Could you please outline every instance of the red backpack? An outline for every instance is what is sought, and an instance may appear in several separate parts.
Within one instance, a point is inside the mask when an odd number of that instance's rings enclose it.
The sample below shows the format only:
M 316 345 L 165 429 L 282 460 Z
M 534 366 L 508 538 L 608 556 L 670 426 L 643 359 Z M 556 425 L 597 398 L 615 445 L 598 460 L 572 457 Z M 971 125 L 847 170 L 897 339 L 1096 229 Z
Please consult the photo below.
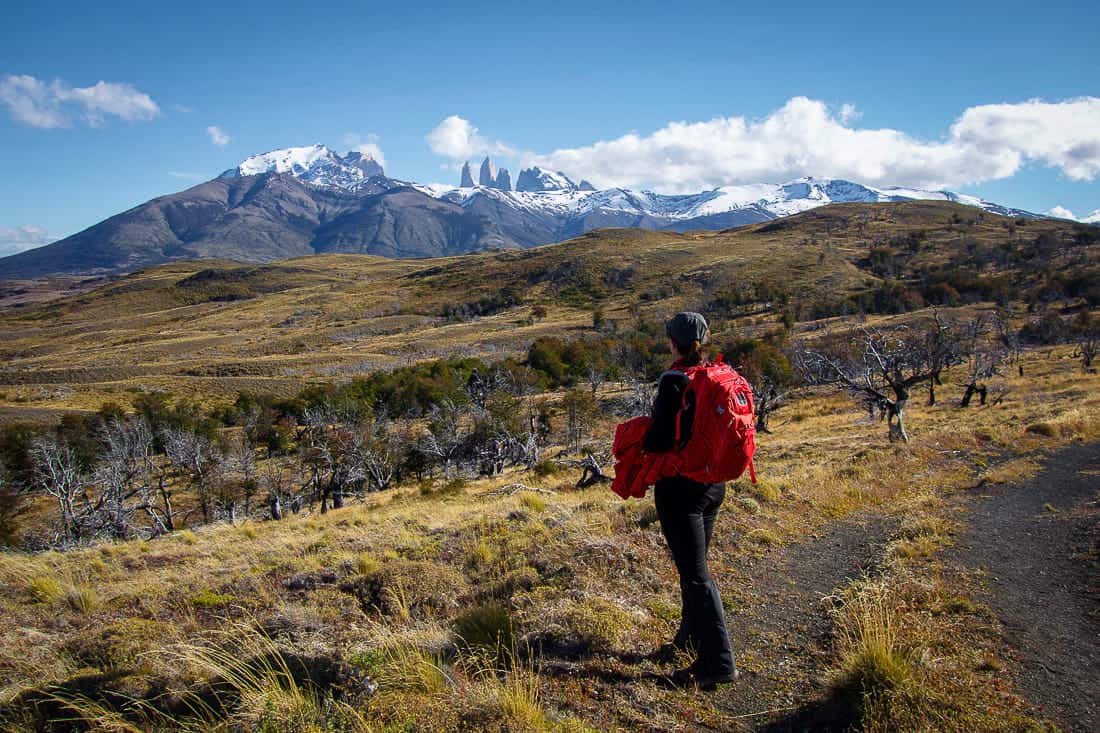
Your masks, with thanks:
M 691 380 L 684 392 L 684 406 L 686 406 L 688 391 L 693 392 L 695 397 L 694 416 L 690 438 L 685 446 L 679 451 L 680 465 L 679 475 L 704 483 L 717 483 L 737 479 L 748 469 L 751 481 L 757 483 L 752 459 L 755 451 L 755 415 L 752 389 L 749 382 L 719 357 L 716 361 L 684 369 L 683 373 Z M 682 408 L 677 417 L 676 442 L 680 442 L 680 421 L 684 413 Z

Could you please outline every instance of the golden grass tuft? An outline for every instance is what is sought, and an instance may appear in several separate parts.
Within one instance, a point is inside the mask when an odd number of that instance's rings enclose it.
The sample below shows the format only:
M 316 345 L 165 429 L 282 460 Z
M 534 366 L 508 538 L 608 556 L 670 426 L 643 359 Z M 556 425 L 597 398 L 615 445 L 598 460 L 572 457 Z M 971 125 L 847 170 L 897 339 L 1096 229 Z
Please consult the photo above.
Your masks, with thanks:
M 863 695 L 873 697 L 885 691 L 901 688 L 910 681 L 912 674 L 910 664 L 899 648 L 897 639 L 898 613 L 890 602 L 890 589 L 884 582 L 867 580 L 856 584 L 849 589 L 838 612 L 837 627 L 842 676 L 838 684 L 859 690 Z
M 92 585 L 82 584 L 78 584 L 68 588 L 65 593 L 65 600 L 71 609 L 81 614 L 87 615 L 99 608 L 101 604 L 101 598 L 98 591 Z
M 520 505 L 536 513 L 540 513 L 545 511 L 547 507 L 546 501 L 541 497 L 536 494 L 528 492 L 524 492 L 520 498 Z
M 378 661 L 373 670 L 380 689 L 393 691 L 412 692 L 433 695 L 444 694 L 453 688 L 454 680 L 445 663 L 442 655 L 436 652 L 427 651 L 400 639 L 393 639 L 381 648 Z
M 27 592 L 34 601 L 41 603 L 52 603 L 65 597 L 66 593 L 65 587 L 56 578 L 45 576 L 37 576 L 29 580 L 27 587 Z
M 520 733 L 540 733 L 551 728 L 541 701 L 540 680 L 539 676 L 532 666 L 523 664 L 513 665 L 496 688 L 496 695 L 500 710 L 508 730 Z

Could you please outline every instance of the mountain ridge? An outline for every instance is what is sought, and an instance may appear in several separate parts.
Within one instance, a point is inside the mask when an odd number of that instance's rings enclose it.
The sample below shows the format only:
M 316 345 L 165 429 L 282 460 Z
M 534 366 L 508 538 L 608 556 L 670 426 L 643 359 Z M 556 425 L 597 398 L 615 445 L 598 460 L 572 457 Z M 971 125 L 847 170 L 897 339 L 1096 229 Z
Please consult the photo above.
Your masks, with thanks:
M 261 263 L 298 256 L 330 252 L 368 254 L 397 258 L 443 256 L 501 248 L 522 249 L 566 240 L 600 227 L 624 227 L 676 232 L 704 229 L 723 229 L 775 219 L 833 203 L 866 203 L 917 200 L 951 201 L 1005 216 L 1037 218 L 1041 215 L 950 192 L 899 188 L 877 188 L 839 179 L 802 178 L 780 184 L 729 185 L 694 194 L 665 194 L 621 188 L 596 190 L 584 180 L 579 185 L 563 173 L 532 167 L 520 171 L 513 191 L 487 157 L 482 165 L 483 180 L 493 185 L 473 185 L 468 163 L 464 168 L 462 185 L 455 187 L 407 182 L 387 176 L 381 164 L 369 155 L 354 150 L 342 155 L 319 143 L 311 146 L 281 149 L 248 158 L 210 181 L 150 200 L 52 244 L 0 259 L 0 279 L 28 279 L 52 275 L 119 274 L 167 261 L 210 257 Z

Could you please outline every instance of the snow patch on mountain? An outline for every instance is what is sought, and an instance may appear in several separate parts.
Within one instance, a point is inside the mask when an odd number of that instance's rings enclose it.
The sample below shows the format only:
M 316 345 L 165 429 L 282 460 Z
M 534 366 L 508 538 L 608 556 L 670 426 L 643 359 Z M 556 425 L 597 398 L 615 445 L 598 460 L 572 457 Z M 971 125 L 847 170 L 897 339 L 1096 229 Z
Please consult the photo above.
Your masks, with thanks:
M 561 172 L 548 171 L 537 167 L 528 168 L 520 171 L 516 184 L 516 191 L 523 192 L 538 192 L 575 190 L 579 188 L 568 176 Z
M 354 191 L 359 189 L 371 177 L 384 175 L 384 169 L 370 155 L 357 151 L 351 151 L 342 156 L 320 143 L 310 146 L 285 148 L 250 157 L 241 163 L 238 167 L 224 172 L 222 178 L 276 173 L 290 175 L 314 185 L 342 188 Z

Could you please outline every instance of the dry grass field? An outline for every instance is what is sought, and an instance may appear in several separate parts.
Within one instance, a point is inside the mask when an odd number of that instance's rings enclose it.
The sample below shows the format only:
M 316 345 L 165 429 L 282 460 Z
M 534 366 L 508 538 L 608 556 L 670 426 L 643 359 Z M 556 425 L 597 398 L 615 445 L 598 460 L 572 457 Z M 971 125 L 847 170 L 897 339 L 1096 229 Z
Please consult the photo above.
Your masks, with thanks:
M 849 712 L 869 730 L 1017 730 L 1042 725 L 1014 690 L 998 645 L 997 623 L 964 586 L 953 585 L 939 555 L 966 520 L 964 497 L 978 487 L 1018 481 L 1033 473 L 1051 450 L 1067 442 L 1100 440 L 1100 383 L 1063 350 L 1027 358 L 1028 382 L 1014 378 L 1002 404 L 963 411 L 952 405 L 913 409 L 911 445 L 891 445 L 881 424 L 865 422 L 844 395 L 813 394 L 790 408 L 759 447 L 760 484 L 735 483 L 720 517 L 711 566 L 723 591 L 744 681 L 713 694 L 665 689 L 660 678 L 671 670 L 644 658 L 671 635 L 678 614 L 677 585 L 649 500 L 623 502 L 605 489 L 574 490 L 572 472 L 542 478 L 516 471 L 488 480 L 404 488 L 373 495 L 357 506 L 273 522 L 204 527 L 158 540 L 116 543 L 64 553 L 0 555 L 4 698 L 17 710 L 74 710 L 103 729 L 420 730 L 696 730 L 754 728 L 860 680 L 872 692 Z M 796 558 L 810 539 L 852 516 L 882 522 L 884 542 L 851 559 L 852 572 L 807 610 L 827 639 L 775 653 L 783 640 L 762 633 L 757 600 L 784 588 L 780 577 L 743 584 L 746 567 L 778 557 Z M 239 696 L 224 710 L 203 683 L 231 679 Z
M 364 256 L 319 256 L 260 266 L 207 261 L 174 263 L 127 276 L 92 292 L 47 303 L 0 310 L 0 419 L 48 418 L 66 409 L 94 410 L 108 400 L 127 405 L 135 394 L 156 390 L 229 400 L 241 391 L 291 395 L 310 383 L 346 379 L 366 372 L 444 356 L 478 356 L 490 361 L 521 352 L 538 336 L 585 333 L 599 308 L 611 328 L 647 319 L 659 322 L 682 306 L 704 309 L 713 298 L 753 285 L 784 291 L 794 304 L 869 292 L 885 281 L 868 261 L 872 248 L 920 233 L 920 250 L 906 258 L 909 270 L 948 263 L 968 246 L 1024 245 L 1044 233 L 1069 242 L 1080 228 L 1052 220 L 1028 221 L 1018 227 L 1010 220 L 948 203 L 917 202 L 891 205 L 836 205 L 772 223 L 719 232 L 669 234 L 629 230 L 601 230 L 560 245 L 432 260 L 393 260 Z M 777 325 L 780 309 L 753 308 L 714 325 L 716 334 L 754 334 Z M 1043 267 L 1086 269 L 1100 260 L 1095 244 L 1061 253 Z M 508 292 L 516 303 L 505 307 L 484 307 L 485 315 L 464 318 L 453 311 Z M 988 276 L 1012 272 L 1012 267 L 991 267 Z
M 534 472 L 512 467 L 493 478 L 414 481 L 324 513 L 306 511 L 279 521 L 222 523 L 177 531 L 158 539 L 107 542 L 64 552 L 0 553 L 0 723 L 6 730 L 197 731 L 691 731 L 724 730 L 1009 731 L 1058 729 L 1019 686 L 1019 663 L 1006 646 L 1001 622 L 950 554 L 980 494 L 1032 478 L 1060 447 L 1100 442 L 1100 376 L 1083 371 L 1071 345 L 1025 350 L 1021 368 L 996 379 L 1000 400 L 961 410 L 962 368 L 947 372 L 934 408 L 915 390 L 907 418 L 911 442 L 899 445 L 846 394 L 827 388 L 806 389 L 776 415 L 757 452 L 758 483 L 731 483 L 711 551 L 711 569 L 722 592 L 742 679 L 712 692 L 671 688 L 666 680 L 678 662 L 651 656 L 674 632 L 680 614 L 677 578 L 650 499 L 623 501 L 602 486 L 576 490 L 579 469 Z M 159 389 L 217 404 L 244 390 L 289 395 L 308 385 L 444 355 L 520 356 L 537 336 L 590 334 L 597 308 L 610 323 L 663 318 L 683 306 L 701 306 L 741 282 L 782 284 L 791 301 L 872 290 L 882 281 L 865 263 L 874 245 L 925 230 L 913 267 L 949 263 L 963 240 L 986 244 L 1074 231 L 1064 222 L 1032 222 L 1010 232 L 1007 220 L 951 205 L 915 203 L 886 207 L 836 206 L 769 225 L 678 235 L 611 230 L 545 248 L 427 261 L 322 256 L 261 267 L 205 262 L 160 266 L 75 297 L 0 311 L 3 360 L 0 403 L 9 415 L 46 420 Z M 780 308 L 750 307 L 713 323 L 718 336 L 764 333 L 782 322 Z M 456 317 L 451 306 L 482 302 L 511 287 L 520 302 L 477 317 Z M 843 317 L 798 321 L 794 334 L 811 337 L 852 322 Z M 587 435 L 592 446 L 608 449 L 616 419 L 607 415 Z M 870 318 L 872 324 L 928 317 L 918 313 Z M 611 401 L 625 386 L 604 383 L 600 396 Z M 1071 256 L 1091 267 L 1095 246 Z M 40 503 L 31 519 L 45 522 L 49 507 Z M 950 314 L 991 307 L 973 303 Z

